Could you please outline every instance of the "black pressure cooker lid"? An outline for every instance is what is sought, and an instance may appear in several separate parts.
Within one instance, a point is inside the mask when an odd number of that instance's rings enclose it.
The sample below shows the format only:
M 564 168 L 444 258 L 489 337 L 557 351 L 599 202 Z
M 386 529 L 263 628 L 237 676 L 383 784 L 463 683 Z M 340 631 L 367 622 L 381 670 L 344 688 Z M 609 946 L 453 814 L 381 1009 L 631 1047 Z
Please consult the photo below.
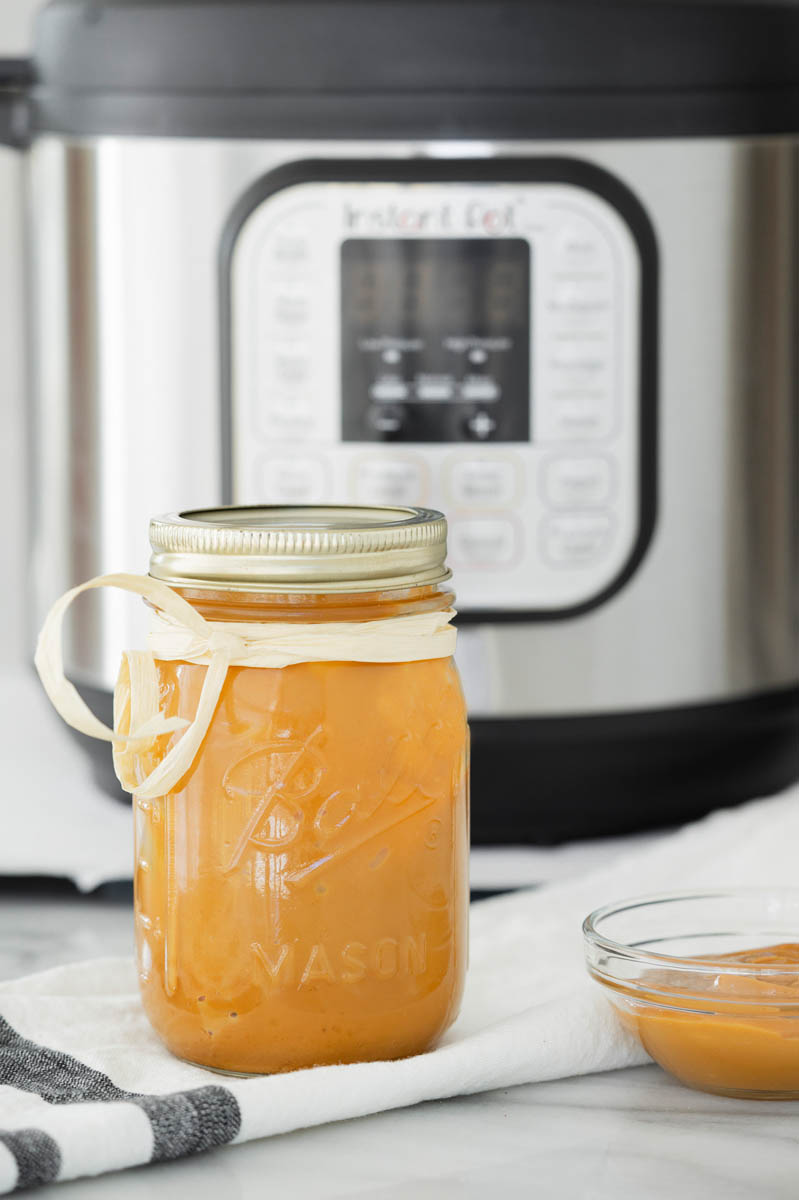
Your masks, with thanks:
M 799 4 L 794 0 L 343 0 L 51 0 L 36 22 L 31 115 L 36 128 L 79 134 L 109 133 L 239 137 L 562 137 L 701 135 L 789 132 L 799 128 Z

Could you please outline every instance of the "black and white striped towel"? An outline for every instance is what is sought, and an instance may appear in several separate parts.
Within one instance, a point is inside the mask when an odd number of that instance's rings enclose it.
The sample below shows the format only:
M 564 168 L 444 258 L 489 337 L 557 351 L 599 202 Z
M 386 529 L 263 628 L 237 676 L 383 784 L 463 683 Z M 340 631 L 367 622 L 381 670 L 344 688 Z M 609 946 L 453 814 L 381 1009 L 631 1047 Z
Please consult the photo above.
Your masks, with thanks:
M 462 1015 L 442 1045 L 432 1053 L 403 1061 L 320 1068 L 270 1077 L 228 1079 L 178 1061 L 161 1046 L 140 1009 L 133 964 L 124 959 L 106 959 L 60 968 L 0 986 L 0 1192 L 196 1153 L 217 1146 L 437 1098 L 642 1062 L 642 1053 L 622 1031 L 583 969 L 580 924 L 588 909 L 625 896 L 677 887 L 793 883 L 795 876 L 795 848 L 799 841 L 799 791 L 719 814 L 615 862 L 584 880 L 482 902 L 472 908 L 471 971 Z

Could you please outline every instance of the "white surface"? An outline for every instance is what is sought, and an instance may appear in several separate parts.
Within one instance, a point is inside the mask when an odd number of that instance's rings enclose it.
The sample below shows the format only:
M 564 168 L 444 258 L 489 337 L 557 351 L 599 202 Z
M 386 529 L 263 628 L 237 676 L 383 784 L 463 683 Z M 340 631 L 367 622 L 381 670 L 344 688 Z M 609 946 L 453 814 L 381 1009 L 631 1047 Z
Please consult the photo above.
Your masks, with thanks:
M 483 891 L 525 887 L 567 880 L 597 869 L 625 854 L 652 846 L 668 835 L 660 832 L 629 835 L 625 837 L 577 841 L 556 846 L 489 846 L 473 847 L 470 856 L 470 879 L 472 890 Z
M 241 1141 L 427 1100 L 622 1066 L 642 1056 L 582 968 L 581 918 L 595 905 L 653 890 L 682 887 L 794 883 L 799 823 L 799 788 L 780 796 L 707 818 L 646 849 L 627 854 L 579 881 L 498 898 L 473 907 L 470 974 L 462 1014 L 437 1051 L 400 1062 L 362 1064 L 225 1082 L 237 1098 L 242 1116 Z M 133 967 L 128 959 L 106 959 L 61 968 L 0 986 L 0 1011 L 22 1035 L 76 1055 L 130 1091 L 162 1093 L 214 1081 L 216 1076 L 173 1059 L 160 1045 L 140 1010 Z M 105 1169 L 114 1161 L 125 1165 L 148 1152 L 141 1144 L 141 1113 L 121 1101 L 114 1105 L 118 1144 L 108 1135 L 103 1110 L 90 1103 L 44 1112 L 40 1102 L 6 1090 L 0 1097 L 0 1127 L 12 1130 L 30 1122 L 86 1148 L 70 1157 L 72 1173 Z M 123 1109 L 132 1108 L 129 1139 Z M 92 1147 L 103 1143 L 103 1156 L 98 1159 Z M 0 1188 L 14 1182 L 6 1175 Z
M 105 795 L 94 781 L 88 755 L 53 711 L 32 668 L 19 667 L 0 674 L 0 761 L 4 773 L 3 836 L 0 840 L 0 876 L 31 875 L 57 876 L 72 879 L 82 890 L 89 890 L 106 881 L 132 877 L 132 818 L 130 806 Z
M 43 1188 L 34 1192 L 37 1200 L 215 1200 L 263 1200 L 266 1192 L 295 1200 L 342 1200 L 361 1196 L 376 1200 L 480 1200 L 495 1194 L 506 1200 L 718 1200 L 795 1200 L 799 1161 L 796 1127 L 798 1106 L 726 1100 L 685 1090 L 653 1066 L 488 1092 L 337 1123 L 214 1151 L 196 1158 Z M 5 897 L 0 909 L 0 978 L 94 955 L 124 953 L 132 944 L 132 920 L 128 905 L 103 898 Z
M 351 1196 L 379 1200 L 651 1200 L 796 1200 L 799 1167 L 796 1104 L 763 1105 L 725 1100 L 682 1089 L 653 1066 L 463 1097 L 302 1131 L 240 1146 L 219 1149 L 199 1158 L 43 1188 L 34 1192 L 35 1200 L 203 1200 L 263 1200 L 268 1194 L 294 1200 L 342 1200 Z

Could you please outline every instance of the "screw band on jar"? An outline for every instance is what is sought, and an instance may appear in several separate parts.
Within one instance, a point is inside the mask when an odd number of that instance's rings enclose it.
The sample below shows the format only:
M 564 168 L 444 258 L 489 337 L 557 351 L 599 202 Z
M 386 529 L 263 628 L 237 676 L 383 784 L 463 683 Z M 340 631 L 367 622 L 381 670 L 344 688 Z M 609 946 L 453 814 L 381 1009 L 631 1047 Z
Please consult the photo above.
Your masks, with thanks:
M 230 666 L 278 668 L 306 662 L 343 661 L 374 663 L 407 662 L 451 657 L 455 648 L 454 608 L 367 621 L 298 623 L 292 622 L 240 623 L 209 621 L 168 585 L 149 576 L 123 573 L 99 576 L 65 593 L 51 608 L 39 637 L 34 663 L 53 706 L 70 726 L 89 736 L 112 742 L 115 770 L 123 788 L 146 800 L 167 794 L 190 769 L 210 725 Z M 64 674 L 62 646 L 63 619 L 71 603 L 84 591 L 109 586 L 141 596 L 156 607 L 148 651 L 125 651 L 114 696 L 114 729 L 109 728 L 94 715 Z M 201 663 L 208 666 L 194 719 L 166 718 L 161 714 L 156 659 Z M 149 775 L 138 779 L 133 764 L 145 744 L 181 730 L 183 734 Z
M 447 522 L 439 511 L 421 508 L 318 505 L 239 507 L 185 511 L 151 519 L 149 533 L 151 546 L 150 575 L 168 583 L 196 588 L 218 587 L 222 582 L 241 591 L 347 593 L 378 589 L 382 591 L 438 584 L 451 578 L 446 563 Z

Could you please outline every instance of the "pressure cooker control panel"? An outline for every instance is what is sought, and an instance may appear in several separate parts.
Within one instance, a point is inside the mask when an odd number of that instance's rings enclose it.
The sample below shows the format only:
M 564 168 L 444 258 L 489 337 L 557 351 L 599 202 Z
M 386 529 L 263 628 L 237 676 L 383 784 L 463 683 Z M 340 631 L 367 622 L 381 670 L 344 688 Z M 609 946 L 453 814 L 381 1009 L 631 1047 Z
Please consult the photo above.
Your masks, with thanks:
M 230 245 L 226 336 L 229 361 L 229 498 L 237 504 L 343 502 L 429 505 L 444 510 L 450 522 L 449 550 L 460 610 L 550 617 L 581 609 L 611 592 L 640 554 L 650 499 L 641 493 L 656 464 L 647 461 L 643 422 L 651 419 L 642 378 L 647 263 L 638 237 L 619 207 L 591 186 L 557 179 L 476 182 L 449 178 L 407 181 L 305 180 L 264 192 L 238 221 Z

